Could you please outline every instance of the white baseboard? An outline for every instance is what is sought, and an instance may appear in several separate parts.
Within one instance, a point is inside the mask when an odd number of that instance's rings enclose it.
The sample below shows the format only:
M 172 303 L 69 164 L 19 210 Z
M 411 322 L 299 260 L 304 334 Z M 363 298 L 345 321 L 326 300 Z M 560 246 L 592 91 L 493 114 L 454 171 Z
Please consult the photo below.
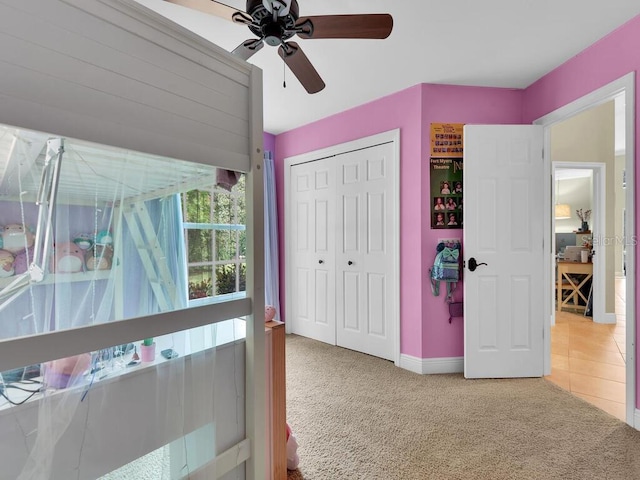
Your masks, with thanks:
M 418 374 L 435 374 L 462 373 L 464 370 L 464 357 L 428 358 L 423 359 L 404 354 L 401 354 L 400 359 L 400 367 Z
M 597 322 L 595 323 L 604 324 L 616 324 L 617 322 L 615 313 L 605 313 L 603 317 L 603 321 L 601 322 Z
M 632 425 L 635 429 L 640 431 L 640 409 L 635 409 L 634 418 L 634 424 Z

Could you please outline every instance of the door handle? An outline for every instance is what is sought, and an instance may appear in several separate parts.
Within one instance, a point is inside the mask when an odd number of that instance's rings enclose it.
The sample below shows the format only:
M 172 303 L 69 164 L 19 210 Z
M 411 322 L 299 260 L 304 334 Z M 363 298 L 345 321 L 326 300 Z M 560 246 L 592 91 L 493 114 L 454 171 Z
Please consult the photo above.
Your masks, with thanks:
M 323 260 L 319 260 L 318 262 L 319 264 L 323 264 L 325 262 Z
M 471 272 L 475 271 L 478 266 L 485 265 L 486 267 L 487 263 L 481 262 L 483 263 L 478 263 L 474 257 L 471 257 L 469 260 L 469 269 Z
M 348 261 L 348 265 L 353 265 L 354 262 L 352 261 Z

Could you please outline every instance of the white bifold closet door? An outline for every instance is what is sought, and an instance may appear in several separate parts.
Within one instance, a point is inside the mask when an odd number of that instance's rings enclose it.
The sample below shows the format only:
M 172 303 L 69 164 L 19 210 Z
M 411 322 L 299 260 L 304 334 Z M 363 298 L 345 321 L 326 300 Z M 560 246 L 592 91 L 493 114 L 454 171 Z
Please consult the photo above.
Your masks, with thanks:
M 391 322 L 393 317 L 393 284 L 394 255 L 391 249 L 393 244 L 394 224 L 391 194 L 393 185 L 388 162 L 393 160 L 393 143 L 387 143 L 292 167 L 293 230 L 294 294 L 292 317 L 294 333 L 383 358 L 393 360 L 394 342 Z
M 292 168 L 291 182 L 293 207 L 292 212 L 292 237 L 294 253 L 291 257 L 293 262 L 293 293 L 294 299 L 292 303 L 293 332 L 297 334 L 332 344 L 336 344 L 335 301 L 335 168 L 332 158 L 297 165 Z

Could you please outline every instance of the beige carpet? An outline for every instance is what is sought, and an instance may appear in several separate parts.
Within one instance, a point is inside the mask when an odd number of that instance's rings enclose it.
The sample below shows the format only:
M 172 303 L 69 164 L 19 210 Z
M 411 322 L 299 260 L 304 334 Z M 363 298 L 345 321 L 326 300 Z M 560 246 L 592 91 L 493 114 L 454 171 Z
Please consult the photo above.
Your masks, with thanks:
M 419 375 L 397 368 L 390 362 L 289 334 L 287 338 L 287 418 L 299 442 L 300 469 L 289 473 L 289 480 L 460 479 L 575 479 L 640 480 L 640 433 L 606 413 L 564 391 L 543 379 L 465 380 L 462 375 Z

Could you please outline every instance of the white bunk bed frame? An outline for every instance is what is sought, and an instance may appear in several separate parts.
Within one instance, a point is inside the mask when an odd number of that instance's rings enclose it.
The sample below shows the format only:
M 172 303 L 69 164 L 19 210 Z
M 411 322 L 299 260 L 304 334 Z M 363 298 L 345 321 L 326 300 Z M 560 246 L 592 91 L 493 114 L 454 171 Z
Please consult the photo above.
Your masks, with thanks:
M 235 318 L 246 317 L 245 366 L 245 416 L 246 438 L 219 456 L 209 472 L 206 465 L 189 478 L 210 478 L 214 467 L 219 477 L 246 461 L 246 479 L 265 479 L 265 388 L 264 301 L 262 72 L 256 68 L 132 0 L 0 0 L 0 123 L 70 138 L 245 172 L 247 189 L 247 298 L 174 312 L 8 340 L 0 342 L 0 371 L 7 370 L 122 344 L 138 338 L 154 337 Z M 137 214 L 131 213 L 127 222 L 135 223 Z

